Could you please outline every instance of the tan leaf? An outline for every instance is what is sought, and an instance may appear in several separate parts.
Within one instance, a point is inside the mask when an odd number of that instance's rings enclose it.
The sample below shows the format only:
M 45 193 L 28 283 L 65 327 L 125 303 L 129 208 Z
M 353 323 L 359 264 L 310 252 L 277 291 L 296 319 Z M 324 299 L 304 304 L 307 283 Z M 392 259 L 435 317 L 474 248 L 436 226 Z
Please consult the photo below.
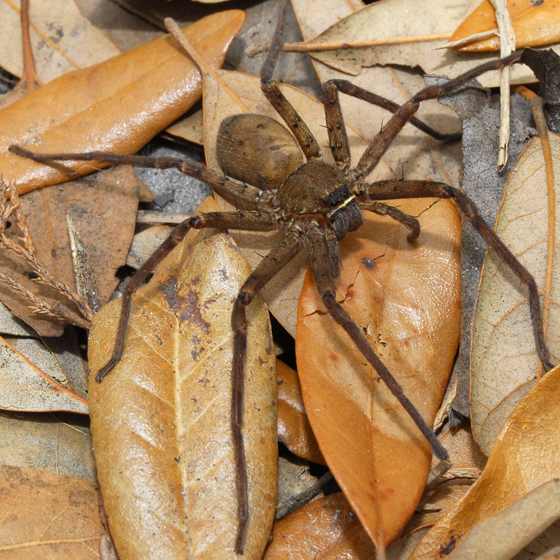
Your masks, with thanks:
M 560 479 L 555 479 L 538 487 L 504 510 L 491 518 L 479 522 L 448 558 L 452 560 L 468 560 L 475 558 L 482 560 L 508 560 L 512 558 L 560 517 Z
M 199 110 L 194 113 L 184 118 L 180 119 L 167 128 L 166 132 L 170 134 L 201 145 L 205 144 L 204 143 L 203 114 L 203 110 Z
M 259 77 L 238 72 L 229 72 L 221 70 L 216 72 L 217 77 L 225 86 L 218 83 L 214 77 L 206 74 L 204 80 L 205 144 L 208 167 L 219 169 L 215 148 L 218 131 L 223 120 L 228 116 L 246 112 L 266 115 L 282 122 L 280 118 L 261 92 Z M 303 251 L 293 259 L 260 291 L 270 310 L 289 333 L 295 336 L 297 311 L 297 303 L 308 264 L 306 255 Z M 291 86 L 283 84 L 281 88 L 283 93 L 301 115 L 321 146 L 328 146 L 328 134 L 325 124 L 324 107 L 309 95 Z M 234 232 L 234 237 L 243 255 L 253 269 L 260 263 L 264 255 L 281 240 L 283 232 L 266 233 L 258 232 Z M 352 151 L 356 158 L 365 150 L 368 143 L 350 128 L 349 139 Z M 220 210 L 231 210 L 232 206 L 219 199 Z M 333 162 L 330 153 L 325 149 L 325 161 Z M 386 172 L 387 166 L 382 162 L 379 166 Z
M 300 383 L 298 377 L 297 372 L 278 359 L 277 364 L 278 392 L 278 439 L 283 443 L 296 455 L 315 463 L 325 464 L 325 462 L 309 423 L 303 402 Z
M 539 365 L 535 344 L 526 288 L 510 270 L 490 251 L 485 262 L 473 327 L 471 358 L 471 412 L 473 433 L 482 450 L 488 455 L 500 430 L 511 412 L 533 386 Z M 552 270 L 547 267 L 549 235 L 560 240 L 560 220 L 556 219 L 554 231 L 548 231 L 548 215 L 551 210 L 559 216 L 560 202 L 557 192 L 555 208 L 549 207 L 545 166 L 540 138 L 534 138 L 522 154 L 508 181 L 496 227 L 497 234 L 534 276 L 540 292 L 544 289 L 546 275 L 552 275 L 551 305 L 548 310 L 548 339 L 554 362 L 558 360 L 558 351 L 555 341 L 558 337 L 560 316 L 555 304 L 559 299 L 558 263 L 554 262 Z M 549 137 L 553 156 L 555 184 L 560 182 L 560 167 L 557 162 L 560 155 L 560 137 L 551 133 Z
M 498 53 L 463 53 L 443 48 L 466 14 L 471 0 L 458 0 L 451 2 L 442 2 L 438 0 L 389 0 L 375 3 L 353 12 L 343 0 L 329 0 L 329 9 L 322 3 L 314 3 L 309 0 L 295 0 L 294 4 L 304 38 L 316 42 L 349 42 L 376 39 L 379 43 L 374 47 L 317 53 L 311 55 L 330 67 L 346 73 L 345 79 L 350 75 L 360 75 L 375 65 L 402 65 L 410 68 L 419 67 L 427 74 L 453 78 L 489 60 L 500 58 Z M 536 81 L 533 73 L 525 66 L 517 64 L 512 67 L 511 83 L 524 83 Z M 486 87 L 499 86 L 499 72 L 491 72 L 477 79 Z M 379 73 L 374 93 L 385 95 L 380 89 L 393 79 L 389 69 L 385 69 L 385 75 Z M 395 75 L 403 79 L 399 71 L 395 71 Z
M 274 524 L 272 542 L 268 548 L 264 560 L 284 560 L 288 558 L 296 558 L 303 560 L 320 558 L 333 560 L 342 558 L 350 560 L 366 560 L 375 556 L 375 547 L 353 512 L 347 500 L 341 492 L 315 501 Z
M 38 558 L 50 558 L 80 560 L 93 560 L 99 558 L 98 548 L 100 535 L 103 531 L 98 514 L 98 490 L 94 484 L 80 479 L 59 476 L 36 469 L 0 465 L 0 490 L 2 494 L 0 513 L 2 520 L 0 527 L 0 560 L 34 560 Z
M 84 244 L 98 297 L 103 304 L 109 300 L 119 281 L 115 274 L 118 269 L 124 265 L 134 230 L 140 192 L 143 186 L 131 167 L 120 167 L 68 183 L 58 188 L 29 193 L 21 198 L 22 208 L 27 220 L 36 250 L 36 256 L 56 278 L 75 290 L 74 270 L 67 219 L 69 215 Z M 30 325 L 42 336 L 59 336 L 63 334 L 65 325 L 59 320 L 34 313 L 29 309 L 29 302 L 14 293 L 10 287 L 2 284 L 0 288 L 0 298 L 13 313 Z M 30 266 L 3 248 L 0 263 L 3 272 L 45 301 L 68 303 L 60 294 L 48 286 L 38 284 L 30 279 Z M 15 242 L 20 232 L 13 228 L 12 237 Z
M 20 193 L 68 180 L 71 175 L 60 168 L 43 165 L 7 152 L 9 145 L 18 144 L 39 152 L 68 152 L 69 146 L 74 150 L 82 152 L 99 150 L 133 154 L 156 134 L 184 113 L 199 98 L 201 91 L 199 72 L 187 56 L 166 36 L 95 66 L 64 75 L 0 112 L 4 132 L 0 139 L 0 171 L 6 180 L 16 185 Z M 242 11 L 227 11 L 206 17 L 185 29 L 186 36 L 212 65 L 222 65 L 228 46 L 245 19 Z M 80 162 L 70 167 L 80 175 L 90 172 L 97 167 L 90 162 Z
M 227 235 L 193 231 L 158 267 L 151 281 L 134 296 L 126 346 L 121 361 L 102 383 L 90 382 L 91 420 L 98 474 L 111 529 L 121 560 L 144 558 L 233 558 L 237 527 L 237 503 L 232 439 L 230 423 L 233 338 L 230 324 L 234 299 L 250 270 Z M 275 361 L 264 304 L 257 300 L 247 309 L 250 323 L 245 388 L 244 440 L 248 466 L 250 519 L 244 558 L 260 558 L 267 542 L 275 508 L 277 458 Z M 90 342 L 90 365 L 95 372 L 105 364 L 111 354 L 120 308 L 119 300 L 104 307 L 97 316 Z M 205 212 L 216 208 L 213 201 L 209 199 L 198 209 Z
M 89 428 L 89 419 L 85 416 L 44 413 L 33 413 L 25 414 L 1 411 L 0 416 L 0 464 L 38 469 L 58 475 L 80 478 L 95 483 L 97 479 L 92 448 L 91 434 Z
M 449 554 L 453 551 L 476 524 L 501 512 L 530 492 L 545 483 L 560 477 L 560 469 L 557 458 L 560 454 L 560 439 L 558 432 L 560 425 L 560 407 L 557 396 L 560 386 L 560 368 L 556 367 L 531 391 L 515 409 L 506 422 L 493 448 L 484 471 L 465 498 L 443 517 L 438 522 L 419 544 L 410 560 L 440 559 L 442 551 Z
M 555 3 L 550 0 L 543 0 L 539 2 L 528 0 L 508 0 L 507 7 L 515 35 L 516 48 L 520 49 L 528 46 L 535 47 L 560 41 L 560 11 Z M 449 42 L 458 41 L 475 34 L 498 29 L 496 21 L 494 8 L 489 0 L 485 0 L 459 25 Z M 485 40 L 476 42 L 459 49 L 465 52 L 474 52 L 500 50 L 500 37 L 496 35 Z
M 64 385 L 43 371 L 33 363 L 19 350 L 5 338 L 0 337 L 0 384 L 4 387 L 0 394 L 0 408 L 9 410 L 30 411 L 56 411 L 61 410 L 87 414 L 88 410 L 87 401 L 74 393 Z M 18 345 L 27 346 L 25 338 Z M 60 373 L 59 368 L 55 373 Z
M 74 0 L 49 0 L 41 2 L 31 2 L 30 13 L 30 31 L 33 50 L 39 76 L 42 83 L 46 83 L 68 72 L 96 64 L 120 54 L 119 48 L 101 31 L 82 15 Z M 19 0 L 1 0 L 0 5 L 0 18 L 5 30 L 9 29 L 10 33 L 1 33 L 0 38 L 0 67 L 21 78 L 23 71 L 23 63 Z
M 360 230 L 341 241 L 343 264 L 341 276 L 336 282 L 337 298 L 364 332 L 373 348 L 396 378 L 428 424 L 432 423 L 442 399 L 458 344 L 460 312 L 460 268 L 459 263 L 460 219 L 452 204 L 418 199 L 394 202 L 403 212 L 419 217 L 422 230 L 417 246 L 409 245 L 403 226 L 389 219 L 370 215 Z M 299 304 L 296 350 L 300 379 L 308 416 L 326 461 L 353 508 L 371 537 L 381 546 L 395 538 L 413 513 L 422 495 L 430 465 L 430 448 L 407 414 L 344 332 L 326 312 L 309 272 Z

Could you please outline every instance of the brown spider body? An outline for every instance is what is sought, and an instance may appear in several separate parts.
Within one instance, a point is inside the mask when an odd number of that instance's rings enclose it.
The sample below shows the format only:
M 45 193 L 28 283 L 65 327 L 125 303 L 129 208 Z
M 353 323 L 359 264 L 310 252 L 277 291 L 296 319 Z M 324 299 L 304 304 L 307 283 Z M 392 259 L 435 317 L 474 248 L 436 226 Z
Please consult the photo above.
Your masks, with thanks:
M 409 241 L 415 241 L 420 233 L 418 220 L 381 201 L 402 198 L 453 198 L 471 224 L 528 288 L 537 350 L 546 370 L 551 368 L 544 337 L 538 290 L 534 279 L 483 220 L 473 202 L 459 189 L 437 182 L 391 180 L 368 184 L 366 179 L 405 124 L 409 122 L 438 139 L 452 139 L 434 131 L 413 117 L 422 101 L 449 95 L 485 71 L 501 68 L 517 60 L 520 54 L 480 66 L 444 84 L 425 88 L 400 107 L 343 80 L 335 80 L 324 84 L 325 115 L 334 164 L 324 163 L 319 145 L 301 118 L 271 77 L 282 43 L 283 10 L 270 51 L 261 73 L 262 91 L 288 128 L 267 117 L 252 115 L 234 115 L 221 124 L 217 142 L 218 159 L 225 175 L 201 165 L 172 158 L 155 158 L 95 152 L 84 154 L 34 154 L 19 147 L 9 148 L 15 153 L 38 161 L 67 160 L 91 160 L 108 163 L 122 163 L 159 168 L 176 168 L 211 185 L 220 195 L 252 211 L 216 212 L 192 217 L 181 223 L 124 288 L 121 316 L 112 358 L 95 376 L 99 382 L 120 359 L 124 345 L 132 294 L 190 229 L 212 228 L 263 231 L 284 230 L 284 238 L 261 262 L 245 282 L 236 299 L 232 316 L 234 336 L 234 356 L 232 370 L 232 427 L 236 465 L 239 528 L 236 550 L 242 553 L 249 520 L 247 476 L 243 443 L 243 399 L 247 336 L 246 308 L 266 283 L 305 247 L 321 298 L 332 318 L 341 325 L 429 442 L 435 455 L 440 459 L 439 474 L 449 468 L 448 454 L 386 367 L 375 353 L 362 332 L 335 297 L 334 280 L 340 273 L 340 252 L 338 241 L 362 225 L 364 211 L 391 216 L 410 230 Z M 395 114 L 371 142 L 355 167 L 351 168 L 350 150 L 338 97 L 340 92 L 380 105 Z

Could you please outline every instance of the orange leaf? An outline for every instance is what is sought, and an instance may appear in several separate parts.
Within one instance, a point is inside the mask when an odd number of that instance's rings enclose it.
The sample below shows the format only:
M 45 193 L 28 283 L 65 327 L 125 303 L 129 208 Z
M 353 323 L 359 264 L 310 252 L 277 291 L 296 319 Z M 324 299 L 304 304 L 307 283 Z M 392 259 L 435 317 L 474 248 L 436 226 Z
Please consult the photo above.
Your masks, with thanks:
M 75 178 L 61 168 L 43 165 L 7 152 L 9 145 L 19 144 L 38 152 L 67 152 L 70 145 L 76 152 L 105 151 L 130 154 L 135 152 L 153 137 L 189 109 L 201 95 L 200 75 L 194 63 L 166 36 L 92 67 L 65 74 L 25 98 L 1 111 L 2 135 L 0 142 L 0 172 L 6 181 L 15 184 L 21 193 Z M 205 59 L 215 66 L 221 65 L 231 41 L 243 23 L 246 15 L 236 10 L 223 12 L 204 18 L 184 30 L 185 34 Z M 94 165 L 90 162 L 79 162 L 69 167 L 82 176 L 103 165 Z
M 122 359 L 102 383 L 90 380 L 91 425 L 100 484 L 112 534 L 121 560 L 160 558 L 168 560 L 190 558 L 238 558 L 234 551 L 237 529 L 236 469 L 234 460 L 231 425 L 231 371 L 233 355 L 233 334 L 230 326 L 233 303 L 250 270 L 229 236 L 207 230 L 191 232 L 157 268 L 151 281 L 134 295 L 127 339 Z M 248 309 L 249 332 L 245 387 L 243 432 L 249 482 L 249 525 L 244 559 L 261 559 L 274 517 L 277 478 L 276 401 L 275 363 L 266 311 L 259 297 Z M 118 300 L 104 307 L 97 315 L 90 342 L 90 366 L 96 372 L 110 357 L 121 306 Z M 197 211 L 215 211 L 215 202 L 209 197 Z
M 516 48 L 521 48 L 529 46 L 535 47 L 560 41 L 560 8 L 554 0 L 508 0 L 507 7 L 513 26 L 516 38 Z M 450 39 L 450 42 L 458 41 L 475 34 L 493 30 L 497 28 L 494 8 L 489 0 L 484 0 L 461 24 Z M 501 41 L 497 35 L 486 40 L 478 41 L 458 49 L 465 52 L 473 52 L 499 50 Z
M 343 256 L 342 274 L 337 283 L 337 297 L 366 335 L 371 345 L 388 367 L 428 424 L 432 422 L 442 399 L 458 344 L 460 305 L 460 273 L 459 260 L 460 226 L 459 216 L 451 203 L 436 203 L 423 199 L 393 202 L 404 212 L 419 217 L 422 230 L 417 246 L 411 246 L 401 225 L 385 217 L 369 216 L 360 230 L 341 241 Z M 394 538 L 404 526 L 420 500 L 430 467 L 430 448 L 408 416 L 344 332 L 326 312 L 309 271 L 299 303 L 296 352 L 304 399 L 311 424 L 327 463 L 371 538 L 380 546 Z
M 516 408 L 506 422 L 492 450 L 485 469 L 467 496 L 440 520 L 417 546 L 410 560 L 441 559 L 441 550 L 445 549 L 448 555 L 458 545 L 475 524 L 499 513 L 539 486 L 560 476 L 560 466 L 557 458 L 560 454 L 560 404 L 557 398 L 560 390 L 560 367 L 556 367 L 546 375 L 538 385 L 532 389 Z
M 325 559 L 366 560 L 375 557 L 375 547 L 353 512 L 346 498 L 341 492 L 312 502 L 306 506 L 274 524 L 272 542 L 268 548 L 264 560 L 284 560 L 288 558 L 297 558 L 301 560 L 313 560 L 318 558 Z
M 34 560 L 38 558 L 48 558 L 80 560 L 93 560 L 99 558 L 98 549 L 100 536 L 103 531 L 98 512 L 98 491 L 95 484 L 80 479 L 56 475 L 37 469 L 0 465 L 0 491 L 2 498 L 0 505 L 0 560 Z

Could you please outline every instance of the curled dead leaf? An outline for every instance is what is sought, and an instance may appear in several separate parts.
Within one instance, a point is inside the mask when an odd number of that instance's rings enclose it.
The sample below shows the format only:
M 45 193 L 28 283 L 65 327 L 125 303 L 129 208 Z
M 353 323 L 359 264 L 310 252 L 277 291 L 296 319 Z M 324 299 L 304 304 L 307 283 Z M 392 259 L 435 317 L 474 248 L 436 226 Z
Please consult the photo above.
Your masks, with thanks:
M 382 217 L 369 215 L 360 230 L 341 241 L 343 268 L 337 283 L 337 298 L 364 332 L 372 347 L 396 378 L 428 424 L 432 423 L 443 396 L 458 344 L 460 310 L 459 217 L 452 204 L 422 200 L 409 200 L 397 202 L 400 209 L 419 218 L 422 230 L 417 246 L 411 246 L 402 225 Z M 337 481 L 372 539 L 381 546 L 395 538 L 413 513 L 422 495 L 430 465 L 430 448 L 411 420 L 344 332 L 326 312 L 312 278 L 308 272 L 299 304 L 296 350 L 299 374 L 308 416 L 324 456 Z
M 277 364 L 278 392 L 278 439 L 283 443 L 296 455 L 315 463 L 326 464 L 308 420 L 303 401 L 299 379 L 296 371 L 278 359 Z
M 184 241 L 160 264 L 149 283 L 135 294 L 123 358 L 102 383 L 90 380 L 91 420 L 98 474 L 112 534 L 121 560 L 144 558 L 236 558 L 237 504 L 231 425 L 231 366 L 233 347 L 231 320 L 233 301 L 250 270 L 228 235 L 191 231 Z M 245 415 L 243 433 L 249 480 L 249 526 L 244 558 L 261 559 L 274 517 L 277 484 L 276 399 L 275 362 L 266 312 L 259 298 L 248 308 L 249 333 L 245 388 Z M 120 308 L 118 300 L 103 308 L 97 316 L 90 342 L 90 362 L 93 372 L 105 364 L 111 354 Z M 198 210 L 213 211 L 216 204 L 209 198 Z
M 560 367 L 556 367 L 546 375 L 538 385 L 534 387 L 515 409 L 507 420 L 495 443 L 484 471 L 465 498 L 440 519 L 419 544 L 409 560 L 439 559 L 442 549 L 449 554 L 457 547 L 476 524 L 501 512 L 541 485 L 560 477 L 560 467 L 557 459 L 560 454 L 560 406 L 557 397 L 560 386 Z
M 469 560 L 473 558 L 480 560 L 508 560 L 512 558 L 560 517 L 560 479 L 555 479 L 538 487 L 504 510 L 491 518 L 479 522 L 448 558 L 448 560 Z

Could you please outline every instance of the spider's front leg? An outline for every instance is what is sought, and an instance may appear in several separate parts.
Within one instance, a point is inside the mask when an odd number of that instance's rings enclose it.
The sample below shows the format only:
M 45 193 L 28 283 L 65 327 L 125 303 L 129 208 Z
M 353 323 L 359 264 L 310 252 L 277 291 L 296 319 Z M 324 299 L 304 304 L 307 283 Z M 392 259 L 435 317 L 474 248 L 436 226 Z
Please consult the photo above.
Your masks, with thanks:
M 377 373 L 413 420 L 430 445 L 434 454 L 440 461 L 430 478 L 435 480 L 451 467 L 447 450 L 439 441 L 416 408 L 406 396 L 402 388 L 388 369 L 374 351 L 360 329 L 353 320 L 349 314 L 336 299 L 333 277 L 329 265 L 329 253 L 324 232 L 318 224 L 306 230 L 311 265 L 321 299 L 332 317 L 346 332 Z
M 255 212 L 236 212 L 232 213 L 220 212 L 214 212 L 191 217 L 178 225 L 126 285 L 122 294 L 122 304 L 120 317 L 112 355 L 109 361 L 96 373 L 96 381 L 101 382 L 105 377 L 121 359 L 126 339 L 126 332 L 130 314 L 132 300 L 132 296 L 145 282 L 158 265 L 186 235 L 191 229 L 215 228 L 224 230 L 230 228 L 238 228 L 250 231 L 271 231 L 277 228 L 277 220 L 272 216 Z
M 360 160 L 353 172 L 356 181 L 363 181 L 375 168 L 395 138 L 418 110 L 422 101 L 448 96 L 475 78 L 491 70 L 498 70 L 518 61 L 523 52 L 519 51 L 505 58 L 483 64 L 441 85 L 428 86 L 416 94 L 406 103 L 399 107 L 381 131 L 371 142 L 362 155 Z
M 554 367 L 551 363 L 544 333 L 542 313 L 537 285 L 531 274 L 501 240 L 490 226 L 484 221 L 473 201 L 461 190 L 443 183 L 428 181 L 410 181 L 388 180 L 374 183 L 366 186 L 363 193 L 359 196 L 361 205 L 374 201 L 404 198 L 432 198 L 453 199 L 466 217 L 490 247 L 494 250 L 505 265 L 509 267 L 528 288 L 531 315 L 537 351 L 546 372 Z

